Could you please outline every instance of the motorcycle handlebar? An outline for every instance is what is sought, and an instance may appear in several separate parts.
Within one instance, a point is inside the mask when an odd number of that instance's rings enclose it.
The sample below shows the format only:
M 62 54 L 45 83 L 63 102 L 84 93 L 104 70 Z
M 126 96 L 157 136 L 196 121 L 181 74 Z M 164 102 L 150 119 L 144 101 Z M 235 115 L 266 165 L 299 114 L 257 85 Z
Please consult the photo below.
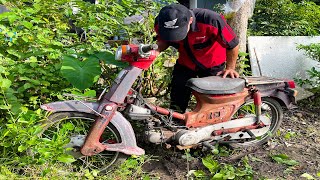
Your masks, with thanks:
M 158 49 L 158 45 L 156 44 L 153 44 L 149 45 L 144 45 L 141 47 L 141 51 L 144 53 L 148 53 L 149 51 Z

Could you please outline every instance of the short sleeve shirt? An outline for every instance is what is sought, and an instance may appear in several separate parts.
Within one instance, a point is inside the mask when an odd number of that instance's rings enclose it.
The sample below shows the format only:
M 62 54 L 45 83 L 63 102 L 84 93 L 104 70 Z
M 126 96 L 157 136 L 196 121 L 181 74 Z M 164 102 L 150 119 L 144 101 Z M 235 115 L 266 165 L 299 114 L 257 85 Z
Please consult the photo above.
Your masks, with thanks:
M 226 61 L 226 49 L 232 49 L 238 45 L 239 41 L 237 37 L 232 29 L 226 22 L 223 16 L 211 10 L 203 9 L 198 8 L 190 10 L 194 19 L 187 36 L 189 44 L 191 50 L 198 62 L 199 62 L 207 68 L 209 68 L 220 65 Z M 165 41 L 169 45 L 178 49 L 179 53 L 178 63 L 190 69 L 195 70 L 197 66 L 193 63 L 185 49 L 183 40 L 179 41 L 171 42 Z M 155 30 L 158 34 L 158 16 L 155 21 Z M 157 37 L 157 41 L 163 41 L 159 34 Z

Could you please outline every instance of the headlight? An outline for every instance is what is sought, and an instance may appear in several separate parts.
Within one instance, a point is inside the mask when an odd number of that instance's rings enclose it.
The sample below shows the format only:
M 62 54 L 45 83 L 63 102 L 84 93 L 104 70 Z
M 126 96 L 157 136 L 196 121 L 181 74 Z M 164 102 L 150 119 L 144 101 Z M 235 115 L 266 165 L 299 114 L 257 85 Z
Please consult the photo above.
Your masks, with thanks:
M 122 54 L 122 46 L 119 46 L 116 51 L 115 54 L 115 60 L 121 60 Z

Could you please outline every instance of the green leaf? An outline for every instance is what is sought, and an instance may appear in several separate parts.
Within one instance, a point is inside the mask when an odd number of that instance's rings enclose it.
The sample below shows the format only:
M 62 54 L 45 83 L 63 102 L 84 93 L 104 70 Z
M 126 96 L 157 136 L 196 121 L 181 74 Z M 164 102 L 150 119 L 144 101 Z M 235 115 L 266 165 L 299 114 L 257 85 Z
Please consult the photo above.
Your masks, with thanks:
M 275 155 L 271 156 L 273 160 L 274 160 L 279 163 L 288 165 L 293 166 L 298 164 L 300 163 L 294 160 L 289 159 L 289 157 L 287 155 L 283 154 L 278 154 L 280 155 Z
M 203 162 L 204 166 L 208 168 L 211 173 L 215 173 L 219 168 L 220 166 L 218 162 L 212 159 L 212 156 L 208 156 L 202 159 L 202 164 Z
M 71 163 L 76 161 L 73 157 L 73 156 L 65 154 L 62 155 L 57 158 L 58 161 L 65 163 Z
M 63 125 L 63 128 L 66 128 L 68 130 L 73 130 L 74 129 L 74 125 L 71 123 L 67 123 Z
M 4 79 L 0 77 L 0 88 L 2 89 L 6 89 L 10 87 L 12 83 L 10 80 L 6 79 Z
M 206 177 L 206 175 L 204 171 L 200 170 L 191 170 L 192 172 L 191 173 L 195 175 L 197 178 L 201 178 Z
M 22 57 L 21 52 L 20 54 L 17 50 L 13 49 L 7 49 L 6 51 L 10 54 L 15 56 L 19 58 L 20 59 Z
M 223 174 L 219 173 L 216 173 L 213 177 L 212 179 L 222 179 L 224 177 Z
M 10 24 L 11 24 L 18 19 L 19 19 L 19 16 L 16 15 L 11 12 L 6 12 L 8 13 L 7 16 Z
M 113 53 L 106 51 L 104 52 L 100 52 L 95 54 L 95 55 L 98 59 L 103 61 L 107 64 L 116 65 L 114 66 L 122 67 L 126 67 L 128 66 L 127 63 L 120 61 L 115 60 L 115 55 Z
M 22 152 L 27 149 L 27 147 L 22 145 L 21 144 L 18 148 L 18 151 L 21 152 Z
M 33 135 L 37 135 L 38 134 L 41 132 L 42 132 L 43 128 L 39 126 L 37 127 L 36 128 L 33 133 Z
M 220 153 L 219 152 L 218 148 L 214 148 L 211 152 L 216 155 Z
M 34 26 L 33 25 L 32 23 L 27 21 L 24 21 L 22 22 L 23 26 L 24 26 L 29 29 L 30 29 Z
M 284 162 L 284 163 L 291 166 L 297 165 L 300 163 L 295 160 L 287 160 L 285 161 Z
M 23 86 L 25 90 L 31 88 L 32 86 L 32 84 L 28 83 L 24 84 Z
M 73 85 L 77 88 L 81 90 L 83 90 L 91 86 L 97 80 L 101 73 L 101 68 L 98 59 L 92 57 L 87 59 L 83 61 L 81 61 L 76 58 L 72 56 L 64 56 L 63 59 L 62 67 L 61 68 L 61 72 L 64 78 L 65 78 Z
M 305 179 L 311 180 L 315 179 L 313 176 L 307 173 L 302 174 L 300 177 L 307 178 Z
M 96 97 L 96 91 L 94 90 L 88 90 L 90 91 L 86 91 L 84 94 L 84 96 L 91 97 Z
M 0 109 L 4 109 L 7 110 L 11 108 L 11 106 L 4 105 L 0 105 Z
M 294 132 L 287 132 L 284 136 L 284 138 L 288 140 L 296 135 L 296 133 Z
M 0 73 L 4 73 L 6 68 L 2 66 L 0 66 Z

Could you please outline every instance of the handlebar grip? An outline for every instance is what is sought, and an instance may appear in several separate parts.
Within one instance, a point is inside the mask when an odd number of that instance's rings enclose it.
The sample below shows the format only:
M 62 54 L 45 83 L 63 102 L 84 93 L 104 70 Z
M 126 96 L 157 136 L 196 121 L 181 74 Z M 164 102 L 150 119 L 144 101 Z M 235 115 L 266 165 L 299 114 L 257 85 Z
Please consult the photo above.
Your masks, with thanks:
M 158 49 L 158 45 L 156 44 L 153 44 L 149 45 L 144 45 L 141 47 L 141 51 L 144 53 L 148 53 L 149 51 Z

